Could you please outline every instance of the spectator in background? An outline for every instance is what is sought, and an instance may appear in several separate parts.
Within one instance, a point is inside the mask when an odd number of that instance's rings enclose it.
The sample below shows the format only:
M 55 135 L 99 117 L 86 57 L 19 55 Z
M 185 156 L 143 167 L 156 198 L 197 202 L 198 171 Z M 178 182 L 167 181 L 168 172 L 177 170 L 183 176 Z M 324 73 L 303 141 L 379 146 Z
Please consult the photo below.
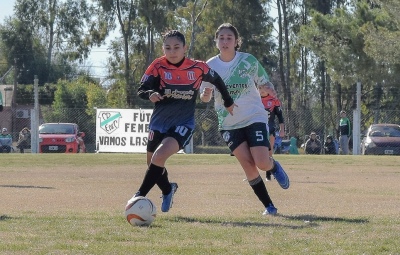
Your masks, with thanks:
M 20 151 L 20 153 L 24 153 L 24 149 L 29 148 L 30 146 L 30 130 L 26 127 L 25 127 L 20 131 L 19 136 L 19 138 L 16 146 Z
M 349 119 L 347 118 L 346 113 L 346 112 L 342 110 L 340 113 L 339 130 L 339 135 L 340 133 L 339 139 L 340 149 L 342 153 L 342 154 L 347 155 L 349 154 L 349 141 L 351 134 L 351 124 Z
M 11 152 L 12 144 L 12 138 L 10 134 L 8 132 L 7 128 L 3 128 L 1 133 L 0 136 L 0 153 L 9 153 Z
M 320 154 L 321 152 L 321 143 L 319 139 L 317 137 L 315 132 L 311 132 L 309 139 L 306 142 L 305 148 L 306 154 Z
M 333 139 L 332 135 L 328 135 L 326 138 L 326 140 L 324 144 L 324 150 L 325 154 L 337 154 L 336 145 Z

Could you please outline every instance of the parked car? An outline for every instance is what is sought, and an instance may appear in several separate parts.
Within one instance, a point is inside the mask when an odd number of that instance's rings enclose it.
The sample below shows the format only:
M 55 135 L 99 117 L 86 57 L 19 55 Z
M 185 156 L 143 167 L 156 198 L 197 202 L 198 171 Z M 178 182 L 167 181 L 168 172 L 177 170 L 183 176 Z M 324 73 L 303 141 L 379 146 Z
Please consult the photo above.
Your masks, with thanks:
M 363 155 L 400 155 L 400 125 L 396 124 L 372 124 L 368 129 L 362 141 L 361 148 Z
M 84 132 L 79 132 L 79 128 L 77 124 L 73 123 L 44 123 L 39 128 L 39 153 L 73 153 L 84 152 L 86 151 L 84 142 L 82 137 L 86 136 Z

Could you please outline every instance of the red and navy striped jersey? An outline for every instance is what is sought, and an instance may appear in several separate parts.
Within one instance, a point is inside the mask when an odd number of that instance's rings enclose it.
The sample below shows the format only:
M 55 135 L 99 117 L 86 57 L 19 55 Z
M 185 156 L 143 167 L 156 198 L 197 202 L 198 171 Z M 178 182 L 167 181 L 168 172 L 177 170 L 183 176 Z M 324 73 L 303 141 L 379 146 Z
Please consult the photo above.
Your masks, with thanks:
M 147 69 L 141 80 L 140 86 L 138 90 L 138 95 L 143 99 L 149 100 L 149 97 L 152 93 L 157 92 L 164 96 L 164 99 L 155 103 L 153 113 L 148 127 L 153 130 L 157 130 L 163 133 L 173 126 L 184 125 L 193 129 L 195 124 L 194 117 L 196 99 L 198 95 L 200 86 L 202 81 L 206 81 L 215 85 L 220 92 L 222 90 L 225 95 L 225 99 L 229 99 L 233 101 L 227 91 L 224 82 L 217 73 L 208 66 L 205 62 L 186 58 L 183 61 L 181 65 L 177 66 L 168 62 L 165 55 L 153 61 Z
M 261 98 L 265 109 L 268 113 L 268 124 L 271 128 L 275 126 L 275 117 L 277 117 L 280 124 L 284 123 L 284 120 L 282 111 L 281 107 L 281 103 L 278 98 L 277 98 L 270 95 Z

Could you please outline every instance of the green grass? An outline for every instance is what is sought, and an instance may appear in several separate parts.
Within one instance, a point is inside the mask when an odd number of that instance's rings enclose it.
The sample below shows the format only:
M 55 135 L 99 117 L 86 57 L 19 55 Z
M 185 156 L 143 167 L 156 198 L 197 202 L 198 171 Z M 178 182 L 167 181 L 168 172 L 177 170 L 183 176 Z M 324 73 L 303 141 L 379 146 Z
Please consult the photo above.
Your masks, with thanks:
M 290 190 L 282 190 L 275 181 L 266 183 L 270 194 L 279 210 L 279 216 L 262 216 L 263 207 L 245 181 L 243 172 L 233 156 L 225 155 L 176 155 L 169 160 L 167 166 L 171 179 L 180 183 L 174 205 L 168 213 L 158 211 L 157 218 L 150 227 L 131 227 L 123 216 L 123 206 L 140 184 L 146 168 L 144 154 L 103 154 L 51 155 L 11 154 L 3 157 L 0 172 L 0 254 L 400 254 L 399 242 L 400 238 L 400 161 L 399 157 L 280 155 L 275 156 L 286 169 L 291 179 Z M 148 195 L 156 205 L 160 204 L 159 191 L 156 186 Z

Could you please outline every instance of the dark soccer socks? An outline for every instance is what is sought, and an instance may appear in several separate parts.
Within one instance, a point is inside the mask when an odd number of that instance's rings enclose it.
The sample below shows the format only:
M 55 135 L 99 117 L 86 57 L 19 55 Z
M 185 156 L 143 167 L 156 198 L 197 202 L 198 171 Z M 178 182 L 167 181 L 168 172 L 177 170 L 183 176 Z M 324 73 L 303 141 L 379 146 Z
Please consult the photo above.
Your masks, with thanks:
M 164 169 L 164 167 L 162 167 L 152 164 L 150 164 L 144 178 L 142 183 L 138 191 L 138 193 L 139 191 L 141 196 L 146 196 L 149 191 L 150 191 L 160 178 L 162 176 Z
M 249 183 L 254 192 L 261 202 L 263 203 L 264 207 L 268 207 L 271 203 L 272 205 L 272 201 L 268 193 L 265 185 L 260 175 L 258 177 L 253 180 L 250 180 Z

